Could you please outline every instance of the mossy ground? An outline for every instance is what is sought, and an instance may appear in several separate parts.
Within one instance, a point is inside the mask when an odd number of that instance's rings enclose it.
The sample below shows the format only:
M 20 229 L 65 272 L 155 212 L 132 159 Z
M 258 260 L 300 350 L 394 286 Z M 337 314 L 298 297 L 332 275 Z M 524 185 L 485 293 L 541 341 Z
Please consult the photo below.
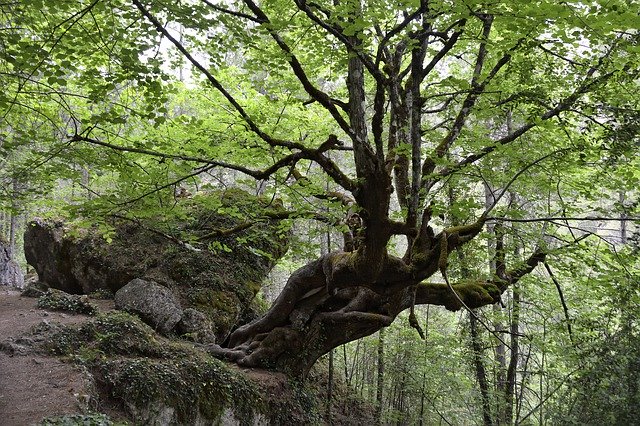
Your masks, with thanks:
M 42 420 L 38 426 L 119 426 L 123 423 L 114 423 L 106 414 L 99 413 L 82 414 L 48 417 Z
M 88 296 L 73 295 L 54 289 L 48 289 L 45 293 L 40 296 L 38 300 L 38 308 L 60 311 L 64 311 L 81 314 L 94 315 L 97 313 L 97 307 L 89 301 Z

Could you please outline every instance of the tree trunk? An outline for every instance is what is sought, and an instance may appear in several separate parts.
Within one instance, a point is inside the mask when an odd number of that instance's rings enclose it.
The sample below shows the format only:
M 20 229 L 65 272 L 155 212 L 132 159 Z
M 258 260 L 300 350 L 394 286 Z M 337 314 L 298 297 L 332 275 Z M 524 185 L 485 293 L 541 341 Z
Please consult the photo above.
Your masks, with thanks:
M 384 369 L 385 365 L 384 362 L 384 328 L 379 330 L 378 340 L 377 355 L 377 374 L 376 397 L 376 405 L 375 418 L 376 424 L 381 425 L 382 423 L 383 394 L 384 388 Z
M 498 300 L 501 289 L 493 282 L 467 282 L 454 286 L 457 295 L 452 294 L 447 285 L 438 283 L 425 283 L 418 285 L 415 279 L 423 280 L 400 259 L 389 256 L 384 261 L 377 281 L 368 284 L 353 271 L 353 257 L 358 253 L 332 252 L 304 266 L 293 273 L 271 309 L 260 319 L 237 329 L 222 346 L 211 345 L 210 352 L 246 366 L 264 367 L 286 372 L 292 375 L 305 375 L 318 358 L 338 346 L 374 333 L 383 327 L 388 326 L 399 313 L 411 306 L 415 294 L 416 304 L 440 304 L 451 310 L 461 309 L 460 299 L 470 308 L 482 306 Z M 438 261 L 434 259 L 429 263 L 427 275 L 432 275 L 438 268 Z
M 510 357 L 507 373 L 504 394 L 503 424 L 510 425 L 513 423 L 513 411 L 514 397 L 516 389 L 516 383 L 518 362 L 520 354 L 519 351 L 519 343 L 518 339 L 519 333 L 520 305 L 520 289 L 515 285 L 513 289 L 512 308 L 512 312 L 510 328 L 511 336 L 510 344 L 511 348 Z
M 15 259 L 16 245 L 16 238 L 18 225 L 19 215 L 19 207 L 18 203 L 19 189 L 19 184 L 18 179 L 14 177 L 12 181 L 12 189 L 13 195 L 9 234 L 9 253 L 10 259 Z
M 333 393 L 334 371 L 334 349 L 329 352 L 328 380 L 327 385 L 327 399 L 326 414 L 325 416 L 327 424 L 331 425 L 332 421 L 332 415 Z
M 506 393 L 506 372 L 507 368 L 506 361 L 506 346 L 502 341 L 498 341 L 495 347 L 496 367 L 496 384 L 497 408 L 497 424 L 507 424 L 503 415 L 503 414 L 507 409 L 505 400 L 503 398 Z M 494 322 L 494 329 L 496 334 L 500 336 L 504 335 L 505 327 L 499 319 Z M 495 316 L 499 318 L 502 313 L 502 310 L 499 304 L 493 304 L 493 311 Z
M 540 402 L 539 403 L 538 413 L 539 415 L 539 420 L 538 424 L 541 426 L 545 425 L 544 418 L 544 404 L 546 400 L 546 395 L 544 387 L 545 382 L 544 378 L 545 374 L 546 362 L 546 340 L 547 326 L 546 319 L 543 319 L 543 326 L 542 347 L 541 362 L 540 366 L 539 389 L 538 388 Z
M 535 268 L 546 257 L 544 252 L 536 251 L 521 265 L 510 271 L 506 270 L 502 261 L 500 276 L 478 281 L 468 280 L 458 284 L 431 283 L 423 281 L 444 268 L 443 262 L 449 254 L 477 235 L 483 227 L 483 221 L 446 229 L 437 235 L 428 233 L 419 235 L 412 248 L 412 257 L 408 260 L 389 255 L 384 248 L 380 248 L 380 235 L 369 237 L 365 235 L 381 233 L 386 235 L 383 239 L 388 240 L 389 222 L 382 224 L 375 220 L 369 221 L 364 231 L 365 237 L 359 248 L 352 252 L 331 252 L 311 262 L 292 273 L 287 283 L 269 311 L 261 318 L 234 331 L 221 346 L 211 345 L 210 352 L 248 367 L 263 367 L 285 372 L 293 376 L 305 376 L 317 359 L 336 347 L 371 334 L 391 324 L 399 313 L 415 304 L 436 304 L 456 312 L 464 306 L 471 309 L 495 303 L 500 300 L 501 293 Z
M 627 244 L 628 240 L 627 231 L 627 222 L 626 220 L 628 216 L 626 210 L 625 205 L 625 201 L 626 197 L 625 193 L 621 191 L 619 194 L 619 201 L 622 211 L 620 215 L 621 220 L 620 221 L 620 240 L 621 244 Z
M 473 358 L 476 378 L 480 388 L 482 405 L 483 423 L 484 425 L 489 426 L 493 424 L 491 412 L 491 408 L 489 387 L 486 375 L 486 371 L 482 357 L 482 347 L 479 336 L 477 320 L 474 315 L 469 315 L 471 340 L 473 354 Z

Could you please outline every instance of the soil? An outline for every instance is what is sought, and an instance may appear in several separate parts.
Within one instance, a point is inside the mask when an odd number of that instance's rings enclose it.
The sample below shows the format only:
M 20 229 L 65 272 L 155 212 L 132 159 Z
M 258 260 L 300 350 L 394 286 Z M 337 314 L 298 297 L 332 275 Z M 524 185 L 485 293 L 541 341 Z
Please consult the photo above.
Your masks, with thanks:
M 29 425 L 40 422 L 45 417 L 69 414 L 80 414 L 88 399 L 90 385 L 85 374 L 81 370 L 70 363 L 66 363 L 57 358 L 39 354 L 8 354 L 0 351 L 0 423 L 4 426 L 18 426 Z M 37 308 L 37 298 L 21 297 L 19 291 L 9 290 L 0 290 L 0 342 L 12 338 L 27 334 L 33 326 L 44 321 L 66 324 L 77 324 L 90 320 L 90 316 L 59 312 L 51 312 Z M 91 300 L 101 311 L 113 309 L 113 301 L 105 300 Z

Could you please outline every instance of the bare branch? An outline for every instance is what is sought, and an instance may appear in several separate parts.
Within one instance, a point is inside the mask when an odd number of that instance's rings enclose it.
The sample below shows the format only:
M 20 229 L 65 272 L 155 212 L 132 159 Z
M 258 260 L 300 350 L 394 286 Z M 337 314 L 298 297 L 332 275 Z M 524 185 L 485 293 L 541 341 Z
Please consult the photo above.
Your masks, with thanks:
M 369 72 L 376 80 L 380 85 L 384 80 L 384 76 L 378 67 L 376 63 L 373 62 L 372 58 L 356 45 L 351 42 L 350 38 L 344 35 L 342 30 L 339 26 L 330 24 L 315 14 L 314 14 L 306 0 L 295 0 L 295 4 L 301 10 L 314 22 L 338 39 L 346 46 L 348 50 L 356 54 L 363 63 Z
M 320 90 L 312 84 L 299 61 L 289 46 L 275 30 L 271 27 L 269 18 L 253 0 L 244 0 L 244 2 L 251 10 L 262 22 L 268 32 L 280 48 L 287 56 L 287 61 L 290 65 L 295 75 L 298 79 L 307 93 L 314 99 L 327 109 L 336 122 L 346 134 L 353 136 L 353 131 L 330 98 L 326 93 Z
M 140 11 L 153 25 L 157 32 L 161 34 L 169 40 L 193 66 L 205 75 L 211 85 L 222 94 L 240 115 L 243 120 L 247 123 L 250 129 L 269 145 L 286 147 L 292 149 L 305 149 L 304 145 L 297 143 L 274 138 L 266 133 L 255 123 L 244 109 L 238 102 L 213 75 L 213 74 L 191 55 L 184 45 L 172 36 L 156 17 L 151 14 L 139 0 L 132 0 L 135 5 Z
M 204 3 L 213 9 L 219 12 L 251 21 L 259 24 L 263 23 L 259 19 L 251 15 L 236 11 L 216 5 L 211 2 L 207 0 L 200 0 Z
M 523 168 L 516 173 L 505 186 L 497 197 L 494 197 L 493 203 L 484 211 L 483 216 L 487 216 L 499 202 L 506 193 L 512 184 L 525 172 L 532 167 L 540 163 L 548 158 L 560 153 L 565 152 L 570 150 L 570 148 L 564 148 L 562 149 L 556 150 L 528 164 Z
M 550 267 L 548 263 L 544 260 L 543 264 L 554 284 L 558 292 L 561 303 L 563 307 L 564 312 L 566 321 L 567 329 L 571 342 L 574 343 L 573 333 L 572 332 L 571 321 L 568 308 L 566 303 L 562 289 L 559 282 Z
M 238 165 L 221 161 L 202 158 L 184 155 L 163 153 L 151 150 L 139 148 L 121 146 L 101 141 L 100 140 L 80 135 L 74 135 L 69 140 L 73 142 L 84 142 L 104 147 L 121 152 L 125 152 L 136 153 L 160 158 L 187 161 L 202 164 L 206 164 L 213 167 L 221 167 L 237 171 L 257 179 L 265 179 L 279 169 L 290 165 L 302 158 L 302 153 L 291 154 L 283 158 L 268 168 L 262 171 L 254 170 Z
M 424 79 L 435 67 L 446 54 L 453 48 L 464 31 L 464 28 L 466 24 L 466 19 L 463 19 L 456 22 L 456 26 L 460 28 L 452 34 L 444 44 L 443 46 L 421 72 L 421 78 Z
M 339 143 L 336 137 L 332 135 L 316 150 L 306 149 L 302 151 L 298 151 L 283 157 L 270 166 L 262 170 L 255 170 L 235 164 L 222 161 L 184 155 L 163 153 L 151 150 L 117 145 L 80 135 L 75 135 L 70 138 L 70 142 L 84 142 L 108 148 L 116 151 L 136 153 L 160 158 L 186 161 L 209 165 L 208 169 L 219 167 L 237 171 L 252 177 L 258 180 L 266 179 L 282 168 L 294 166 L 299 160 L 304 159 L 312 160 L 319 164 L 334 181 L 344 188 L 351 191 L 356 187 L 352 180 L 342 173 L 335 163 L 323 154 L 326 151 L 331 149 Z

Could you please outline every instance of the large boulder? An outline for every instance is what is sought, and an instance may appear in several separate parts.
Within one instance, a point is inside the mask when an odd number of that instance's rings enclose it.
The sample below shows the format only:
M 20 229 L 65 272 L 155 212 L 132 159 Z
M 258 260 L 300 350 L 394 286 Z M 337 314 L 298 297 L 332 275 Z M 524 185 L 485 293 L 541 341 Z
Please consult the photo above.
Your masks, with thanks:
M 116 308 L 138 315 L 144 322 L 150 325 L 162 334 L 169 334 L 182 318 L 183 312 L 179 302 L 170 290 L 154 282 L 140 279 L 134 279 L 116 292 L 115 297 L 115 304 Z
M 0 239 L 0 286 L 9 286 L 19 288 L 24 288 L 24 275 L 18 263 L 11 259 L 9 247 L 8 243 Z
M 37 272 L 40 281 L 48 284 L 55 288 L 68 293 L 78 294 L 83 292 L 83 287 L 78 278 L 73 272 L 74 260 L 77 251 L 73 245 L 62 222 L 48 222 L 40 219 L 36 219 L 27 225 L 24 238 L 24 249 L 26 260 Z
M 26 261 L 35 268 L 42 282 L 69 293 L 88 294 L 103 289 L 115 293 L 135 278 L 155 282 L 171 291 L 184 309 L 192 308 L 205 315 L 212 325 L 217 341 L 222 341 L 240 319 L 245 320 L 252 317 L 252 302 L 264 279 L 275 263 L 287 250 L 287 234 L 283 232 L 277 217 L 281 216 L 279 207 L 242 191 L 235 189 L 181 200 L 169 213 L 147 219 L 143 222 L 116 220 L 109 222 L 112 229 L 105 231 L 105 225 L 81 225 L 76 222 L 34 220 L 28 226 L 24 236 Z

